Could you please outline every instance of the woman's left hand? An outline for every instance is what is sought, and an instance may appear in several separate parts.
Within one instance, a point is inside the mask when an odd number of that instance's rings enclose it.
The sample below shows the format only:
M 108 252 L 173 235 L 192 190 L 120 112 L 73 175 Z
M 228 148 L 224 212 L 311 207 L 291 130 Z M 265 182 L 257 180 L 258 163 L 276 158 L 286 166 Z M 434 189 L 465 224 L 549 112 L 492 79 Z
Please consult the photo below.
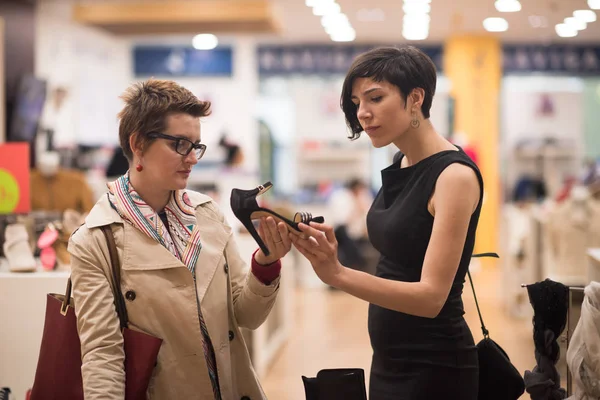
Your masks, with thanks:
M 256 252 L 254 258 L 257 263 L 263 265 L 268 265 L 275 262 L 287 254 L 291 248 L 291 242 L 286 225 L 282 222 L 276 223 L 273 217 L 269 217 L 261 219 L 258 230 L 260 236 L 271 254 L 267 256 L 260 249 Z
M 332 227 L 328 225 L 310 222 L 310 226 L 303 223 L 299 224 L 300 229 L 307 237 L 305 240 L 298 235 L 290 234 L 292 242 L 299 252 L 305 256 L 310 262 L 314 270 L 320 279 L 325 283 L 332 286 L 337 287 L 339 279 L 344 271 L 344 267 L 339 261 L 337 252 L 338 244 Z

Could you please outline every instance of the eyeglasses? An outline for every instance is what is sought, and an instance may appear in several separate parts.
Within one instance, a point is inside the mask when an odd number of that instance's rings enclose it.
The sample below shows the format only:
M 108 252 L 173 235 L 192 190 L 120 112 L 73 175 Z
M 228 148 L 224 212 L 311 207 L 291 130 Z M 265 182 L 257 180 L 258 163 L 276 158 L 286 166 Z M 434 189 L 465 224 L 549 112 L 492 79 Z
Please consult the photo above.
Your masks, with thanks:
M 168 140 L 175 142 L 173 147 L 175 151 L 179 154 L 183 156 L 187 156 L 194 149 L 197 159 L 201 159 L 206 151 L 206 145 L 199 143 L 195 143 L 185 138 L 177 137 L 161 133 L 156 132 L 152 132 L 147 135 L 150 138 L 160 138 Z

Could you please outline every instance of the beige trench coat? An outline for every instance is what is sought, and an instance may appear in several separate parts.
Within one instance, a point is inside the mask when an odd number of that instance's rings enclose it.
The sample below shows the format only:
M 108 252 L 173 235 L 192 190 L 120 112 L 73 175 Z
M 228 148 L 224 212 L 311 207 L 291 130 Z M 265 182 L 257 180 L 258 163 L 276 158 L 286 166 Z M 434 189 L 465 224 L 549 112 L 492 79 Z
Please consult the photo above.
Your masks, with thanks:
M 263 323 L 273 306 L 279 287 L 279 278 L 267 286 L 256 279 L 240 256 L 230 228 L 214 202 L 208 196 L 188 191 L 189 197 L 196 210 L 197 222 L 201 232 L 202 248 L 196 267 L 196 286 L 189 270 L 165 248 L 133 226 L 124 222 L 112 208 L 106 195 L 98 201 L 88 216 L 84 225 L 73 234 L 69 243 L 69 251 L 72 256 L 72 274 L 73 290 L 82 354 L 82 374 L 86 400 L 124 399 L 124 360 L 123 341 L 109 283 L 109 253 L 105 238 L 98 227 L 108 225 L 112 227 L 122 267 L 121 287 L 129 316 L 130 327 L 164 339 L 148 392 L 149 400 L 214 399 L 203 351 L 197 306 L 199 302 L 216 355 L 222 399 L 266 399 L 254 370 L 239 327 L 255 329 Z

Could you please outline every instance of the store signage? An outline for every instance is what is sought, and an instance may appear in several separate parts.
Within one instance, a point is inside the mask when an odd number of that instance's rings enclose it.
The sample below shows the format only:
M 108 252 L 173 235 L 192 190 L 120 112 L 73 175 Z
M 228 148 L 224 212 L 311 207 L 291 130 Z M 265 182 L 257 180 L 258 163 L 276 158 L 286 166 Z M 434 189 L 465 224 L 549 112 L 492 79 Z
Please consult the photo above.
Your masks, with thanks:
M 345 74 L 356 56 L 379 45 L 293 45 L 287 46 L 281 45 L 265 46 L 259 46 L 257 55 L 260 76 L 300 74 Z M 503 45 L 503 74 L 518 73 L 544 72 L 555 73 L 566 73 L 574 75 L 600 75 L 600 46 L 570 45 Z M 443 70 L 443 47 L 439 46 L 419 47 L 432 58 L 439 72 Z
M 535 72 L 567 73 L 574 75 L 580 75 L 584 74 L 596 75 L 600 74 L 600 46 L 568 45 L 553 45 L 549 46 L 529 45 L 514 45 L 512 46 L 504 46 L 503 51 L 503 65 L 504 73 Z
M 0 214 L 9 214 L 28 213 L 30 210 L 30 182 L 29 159 L 29 143 L 15 142 L 0 145 Z
M 355 57 L 379 45 L 296 45 L 286 46 L 272 45 L 259 46 L 257 55 L 259 70 L 259 74 L 263 76 L 274 75 L 305 74 L 346 74 Z M 419 47 L 430 56 L 436 65 L 438 71 L 442 71 L 442 47 Z
M 179 77 L 188 76 L 192 77 L 213 76 L 231 76 L 233 68 L 233 50 L 229 47 L 221 47 L 211 50 L 197 50 L 191 47 L 179 46 L 136 46 L 133 48 L 134 62 L 134 72 L 136 76 L 168 76 Z

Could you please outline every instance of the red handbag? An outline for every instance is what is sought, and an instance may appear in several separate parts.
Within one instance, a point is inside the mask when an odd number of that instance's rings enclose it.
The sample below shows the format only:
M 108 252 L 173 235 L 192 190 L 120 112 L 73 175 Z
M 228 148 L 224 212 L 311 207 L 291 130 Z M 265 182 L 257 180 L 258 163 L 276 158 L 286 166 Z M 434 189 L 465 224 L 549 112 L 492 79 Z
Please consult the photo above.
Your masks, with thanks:
M 47 295 L 45 322 L 36 372 L 30 400 L 84 400 L 81 370 L 82 363 L 80 343 L 75 312 L 71 295 L 72 283 L 69 278 L 65 295 L 51 293 Z M 111 284 L 124 341 L 126 385 L 125 400 L 146 400 L 146 393 L 162 342 L 162 339 L 128 328 L 128 317 L 124 299 L 120 287 L 120 265 L 116 246 L 110 226 L 101 227 L 108 244 L 111 263 Z

